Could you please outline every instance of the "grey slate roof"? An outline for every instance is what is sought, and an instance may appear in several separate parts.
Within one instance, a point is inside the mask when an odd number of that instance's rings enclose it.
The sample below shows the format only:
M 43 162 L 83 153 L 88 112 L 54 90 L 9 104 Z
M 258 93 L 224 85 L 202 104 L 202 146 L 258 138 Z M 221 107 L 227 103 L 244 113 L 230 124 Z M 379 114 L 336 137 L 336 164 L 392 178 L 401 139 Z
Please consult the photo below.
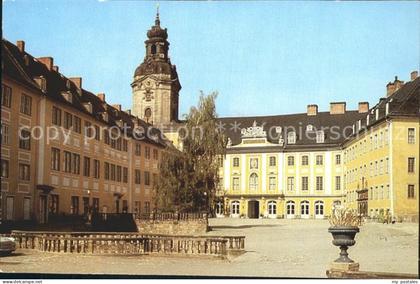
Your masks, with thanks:
M 70 106 L 80 111 L 109 126 L 118 126 L 117 121 L 121 120 L 133 130 L 134 124 L 133 120 L 137 120 L 139 124 L 144 129 L 148 129 L 151 125 L 124 111 L 118 111 L 112 106 L 102 101 L 94 94 L 82 88 L 78 90 L 77 86 L 62 74 L 53 70 L 49 70 L 44 64 L 38 61 L 32 56 L 26 52 L 22 53 L 14 44 L 2 38 L 2 74 L 6 75 L 22 84 L 37 90 L 53 100 Z M 151 134 L 160 138 L 156 140 L 146 137 L 143 141 L 164 147 L 167 143 L 161 137 L 160 132 L 157 128 L 152 128 Z M 46 81 L 46 89 L 43 93 L 40 88 L 33 78 L 43 76 Z M 63 92 L 70 92 L 72 95 L 72 102 L 67 101 L 61 94 Z M 92 106 L 92 113 L 88 112 L 82 104 L 90 102 Z M 108 112 L 108 121 L 103 120 L 101 113 Z M 129 130 L 128 135 L 133 133 Z

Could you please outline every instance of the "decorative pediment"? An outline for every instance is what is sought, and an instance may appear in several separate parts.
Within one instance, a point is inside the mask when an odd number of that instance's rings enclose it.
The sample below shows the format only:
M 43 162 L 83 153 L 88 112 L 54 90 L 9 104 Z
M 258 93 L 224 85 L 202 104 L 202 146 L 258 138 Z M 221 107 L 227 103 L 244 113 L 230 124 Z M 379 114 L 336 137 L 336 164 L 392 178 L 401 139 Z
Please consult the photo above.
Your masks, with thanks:
M 241 138 L 266 138 L 266 131 L 263 130 L 263 126 L 257 126 L 257 122 L 255 120 L 253 124 L 251 127 L 241 129 Z

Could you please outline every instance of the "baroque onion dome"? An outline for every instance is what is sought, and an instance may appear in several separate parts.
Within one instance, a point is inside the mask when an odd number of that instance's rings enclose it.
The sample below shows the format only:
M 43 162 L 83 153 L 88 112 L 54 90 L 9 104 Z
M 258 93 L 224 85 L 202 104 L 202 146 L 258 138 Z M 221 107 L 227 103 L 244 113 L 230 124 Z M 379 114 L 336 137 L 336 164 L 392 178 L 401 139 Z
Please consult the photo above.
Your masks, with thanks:
M 147 33 L 148 38 L 151 39 L 155 39 L 153 38 L 166 40 L 168 36 L 167 31 L 167 29 L 162 29 L 160 26 L 159 12 L 158 11 L 156 17 L 155 21 L 155 25 L 151 27 L 151 28 Z
M 137 67 L 135 71 L 134 78 L 141 76 L 155 74 L 163 74 L 170 75 L 170 79 L 177 81 L 178 77 L 175 65 L 172 65 L 168 55 L 169 47 L 169 43 L 167 40 L 168 36 L 167 29 L 163 29 L 160 25 L 159 11 L 157 11 L 155 22 L 155 25 L 148 30 L 147 35 L 148 39 L 145 41 L 146 51 L 146 55 L 142 63 Z

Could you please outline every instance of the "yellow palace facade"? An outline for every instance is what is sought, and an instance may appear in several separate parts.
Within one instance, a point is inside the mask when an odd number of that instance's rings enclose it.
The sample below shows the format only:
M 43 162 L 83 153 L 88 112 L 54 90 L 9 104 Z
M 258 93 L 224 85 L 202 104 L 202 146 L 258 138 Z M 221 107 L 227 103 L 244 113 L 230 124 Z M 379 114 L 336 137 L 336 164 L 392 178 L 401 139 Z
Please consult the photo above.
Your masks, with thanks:
M 341 206 L 356 209 L 360 215 L 381 220 L 388 216 L 395 220 L 418 221 L 419 153 L 419 136 L 420 126 L 419 112 L 420 80 L 416 71 L 411 73 L 411 80 L 405 84 L 397 79 L 388 85 L 387 97 L 381 99 L 371 110 L 366 102 L 359 103 L 358 111 L 346 111 L 346 103 L 331 103 L 330 112 L 317 112 L 317 105 L 308 105 L 307 113 L 264 117 L 221 118 L 220 123 L 229 137 L 227 152 L 219 172 L 221 179 L 218 194 L 220 198 L 216 205 L 217 216 L 260 218 L 327 218 L 336 206 Z
M 342 138 L 341 132 L 349 132 L 353 121 L 363 116 L 368 109 L 367 103 L 360 103 L 357 111 L 347 111 L 345 103 L 331 103 L 329 112 L 318 112 L 317 105 L 309 105 L 306 113 L 265 117 L 220 118 L 220 122 L 229 137 L 228 141 L 227 152 L 219 172 L 221 179 L 219 193 L 220 198 L 216 205 L 216 213 L 219 217 L 223 216 L 257 218 L 324 218 L 329 215 L 334 207 L 342 205 L 344 194 L 344 170 L 343 153 L 340 145 Z
M 354 133 L 344 145 L 346 203 L 347 207 L 358 209 L 360 214 L 374 218 L 384 219 L 387 215 L 402 220 L 418 220 L 419 156 L 419 138 L 420 122 L 419 113 L 420 81 L 415 70 L 411 75 L 411 80 L 405 84 L 396 78 L 394 82 L 387 85 L 388 91 L 387 98 L 381 99 L 379 103 L 371 109 L 365 117 L 354 124 Z

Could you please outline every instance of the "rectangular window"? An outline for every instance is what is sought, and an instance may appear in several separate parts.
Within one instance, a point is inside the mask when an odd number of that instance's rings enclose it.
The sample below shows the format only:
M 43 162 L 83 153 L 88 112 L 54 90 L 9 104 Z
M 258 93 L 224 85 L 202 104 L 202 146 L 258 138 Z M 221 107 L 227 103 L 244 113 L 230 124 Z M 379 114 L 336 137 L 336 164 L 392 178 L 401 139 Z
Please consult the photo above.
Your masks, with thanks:
M 233 180 L 233 190 L 236 191 L 240 189 L 240 181 L 238 177 L 234 177 Z
M 80 155 L 78 154 L 73 153 L 72 156 L 73 162 L 72 160 L 73 164 L 72 166 L 73 174 L 80 174 Z
M 145 185 L 150 185 L 150 173 L 147 171 L 145 171 L 144 174 L 145 181 Z
M 117 182 L 121 182 L 122 178 L 122 170 L 121 166 L 117 166 L 116 168 L 116 172 L 117 178 L 116 177 Z
M 92 133 L 92 125 L 89 121 L 85 121 L 84 124 L 84 135 L 88 138 L 93 138 Z
M 95 140 L 100 141 L 100 127 L 98 125 L 94 125 L 95 136 Z
M 141 156 L 141 144 L 137 143 L 135 145 L 135 155 L 137 156 Z
M 233 167 L 239 167 L 239 158 L 238 157 L 234 157 L 233 160 Z
M 336 165 L 340 165 L 341 163 L 341 154 L 340 156 L 339 154 L 335 156 L 335 159 Z
M 122 139 L 123 138 L 120 138 L 116 139 L 116 141 L 115 148 L 120 151 L 121 151 Z
M 49 199 L 48 210 L 49 214 L 58 214 L 59 210 L 59 195 L 53 194 L 51 194 Z
M 296 142 L 296 133 L 294 132 L 289 132 L 287 135 L 287 143 L 290 144 L 295 144 Z
M 31 132 L 27 130 L 23 129 L 21 129 L 19 137 L 19 147 L 20 149 L 29 150 L 31 149 Z
M 71 160 L 72 154 L 70 152 L 66 151 L 64 151 L 64 171 L 68 173 L 70 173 L 72 169 L 72 158 Z
M 301 190 L 304 191 L 308 191 L 308 178 L 307 176 L 303 176 L 302 179 Z
M 104 171 L 105 180 L 109 180 L 110 174 L 109 176 L 110 168 L 110 164 L 107 162 L 105 162 Z
M 104 142 L 106 145 L 110 145 L 110 140 L 109 131 L 106 129 L 104 129 L 103 132 L 103 138 Z
M 153 149 L 153 158 L 154 160 L 158 160 L 158 150 L 157 149 Z
M 316 179 L 316 190 L 318 191 L 322 191 L 323 189 L 323 177 L 321 176 L 317 176 Z
M 128 151 L 128 141 L 125 139 L 123 139 L 122 142 L 123 143 L 122 146 L 122 150 L 126 152 Z
M 10 161 L 6 160 L 1 159 L 1 178 L 8 178 L 9 176 L 9 162 Z
M 415 197 L 415 188 L 414 184 L 409 184 L 408 187 L 408 198 L 410 199 L 414 199 Z
M 69 129 L 72 127 L 73 123 L 73 117 L 71 113 L 65 112 L 64 113 L 64 124 L 63 122 L 64 128 Z
M 294 156 L 288 156 L 288 166 L 294 166 Z
M 135 184 L 141 184 L 141 174 L 140 170 L 136 169 L 135 172 Z
M 12 90 L 9 86 L 2 84 L 1 104 L 1 105 L 10 108 L 11 106 Z
M 93 211 L 94 213 L 98 213 L 99 211 L 99 198 L 93 198 L 92 203 Z
M 415 144 L 415 128 L 408 128 L 408 144 Z
M 341 176 L 336 176 L 335 179 L 335 189 L 337 190 L 341 190 Z
M 30 96 L 23 94 L 21 95 L 21 99 L 20 112 L 22 113 L 30 116 L 31 114 L 32 98 Z
M 415 170 L 415 158 L 413 157 L 409 157 L 408 160 L 408 171 L 409 173 L 413 173 L 415 172 L 414 168 Z
M 74 130 L 75 132 L 80 134 L 81 132 L 81 119 L 79 117 L 75 116 L 74 117 Z
M 303 155 L 305 156 L 302 156 L 302 166 L 308 166 L 309 162 L 308 156 L 307 155 Z
M 52 108 L 52 124 L 59 126 L 61 126 L 61 116 L 62 112 L 61 109 L 58 108 L 54 106 Z
M 19 163 L 19 178 L 20 180 L 29 181 L 30 179 L 30 166 L 26 164 Z
M 323 131 L 317 131 L 316 134 L 316 143 L 324 143 L 325 136 Z
M 135 201 L 134 204 L 134 211 L 136 214 L 140 214 L 141 212 L 141 205 L 140 201 Z
M 71 214 L 78 215 L 79 213 L 79 197 L 77 196 L 72 196 L 71 199 Z
M 51 148 L 51 169 L 54 170 L 59 171 L 60 169 L 60 150 L 56 148 Z
M 146 146 L 145 149 L 145 157 L 146 159 L 150 159 L 150 147 Z
M 88 157 L 84 157 L 84 168 L 83 172 L 84 176 L 89 177 L 90 175 L 90 158 Z
M 272 167 L 276 166 L 276 157 L 272 156 L 269 158 L 269 166 Z
M 276 188 L 276 177 L 269 177 L 269 189 L 270 191 L 274 191 Z
M 287 182 L 287 187 L 288 191 L 293 191 L 294 189 L 294 177 L 288 177 Z
M 94 178 L 99 179 L 100 177 L 100 161 L 95 159 L 94 162 Z
M 124 183 L 128 183 L 128 169 L 127 167 L 123 167 L 123 181 Z
M 5 124 L 2 124 L 1 127 L 1 135 L 0 144 L 3 145 L 9 145 L 9 126 Z
M 116 168 L 114 164 L 111 164 L 111 180 L 114 181 L 116 180 Z
M 316 165 L 323 165 L 323 156 L 321 155 L 317 155 L 316 158 Z

